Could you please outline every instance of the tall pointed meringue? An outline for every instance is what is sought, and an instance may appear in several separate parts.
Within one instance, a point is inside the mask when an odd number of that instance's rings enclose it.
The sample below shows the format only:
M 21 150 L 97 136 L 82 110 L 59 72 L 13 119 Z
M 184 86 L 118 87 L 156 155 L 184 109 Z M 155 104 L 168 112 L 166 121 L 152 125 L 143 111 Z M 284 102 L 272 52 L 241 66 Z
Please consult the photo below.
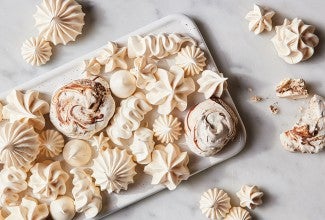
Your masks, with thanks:
M 271 31 L 273 27 L 272 24 L 272 17 L 274 16 L 275 12 L 273 11 L 268 11 L 266 10 L 262 7 L 258 5 L 254 4 L 254 9 L 247 14 L 245 18 L 245 19 L 249 21 L 249 30 L 254 32 L 256 35 L 261 33 L 265 30 L 267 31 Z
M 261 192 L 257 186 L 251 186 L 245 185 L 241 187 L 240 192 L 239 190 L 236 194 L 237 196 L 240 200 L 240 206 L 242 207 L 246 207 L 250 209 L 254 209 L 257 206 L 262 204 L 262 200 L 263 192 Z
M 149 129 L 144 127 L 140 127 L 134 132 L 134 136 L 132 144 L 129 147 L 133 155 L 136 162 L 140 164 L 147 164 L 151 162 L 151 154 L 154 148 L 155 143 L 153 140 L 153 135 L 154 135 L 153 131 Z
M 229 78 L 224 78 L 222 73 L 217 73 L 210 70 L 206 70 L 204 71 L 203 71 L 202 75 L 197 81 L 200 86 L 200 87 L 197 92 L 204 93 L 205 98 L 208 99 L 213 96 L 219 97 L 220 98 L 223 93 L 224 90 L 226 90 L 227 86 L 226 80 Z
M 206 65 L 206 59 L 204 55 L 204 53 L 200 48 L 195 46 L 196 45 L 191 45 L 181 49 L 181 50 L 176 57 L 175 60 L 176 65 L 182 67 L 185 73 L 185 75 L 189 76 L 193 76 L 201 73 Z
M 178 119 L 179 118 L 172 116 L 174 115 L 161 115 L 154 121 L 153 128 L 154 134 L 161 143 L 172 143 L 176 140 L 178 140 L 182 130 L 181 123 Z
M 232 207 L 230 210 L 229 214 L 227 214 L 227 216 L 223 219 L 226 220 L 250 220 L 252 219 L 248 211 L 240 207 Z
M 40 144 L 40 154 L 42 154 L 46 156 L 47 157 L 53 157 L 57 156 L 61 153 L 64 146 L 64 139 L 62 135 L 57 131 L 53 130 L 45 130 L 47 131 L 43 131 L 39 136 Z
M 23 44 L 21 49 L 21 53 L 25 61 L 30 64 L 34 66 L 34 65 L 39 66 L 44 64 L 49 61 L 52 54 L 52 48 L 49 42 L 45 40 L 41 37 L 31 37 L 30 39 L 26 40 Z

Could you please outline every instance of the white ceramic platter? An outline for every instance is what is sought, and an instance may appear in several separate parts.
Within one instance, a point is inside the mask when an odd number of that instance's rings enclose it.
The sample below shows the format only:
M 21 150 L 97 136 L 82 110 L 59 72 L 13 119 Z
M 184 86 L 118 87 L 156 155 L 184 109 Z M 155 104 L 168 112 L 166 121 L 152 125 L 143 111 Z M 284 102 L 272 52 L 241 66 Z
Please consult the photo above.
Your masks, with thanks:
M 83 61 L 96 56 L 102 47 L 92 52 L 68 63 L 26 83 L 15 88 L 15 89 L 26 90 L 32 89 L 40 91 L 42 98 L 49 102 L 52 94 L 55 90 L 71 81 L 82 77 L 83 67 Z M 208 60 L 206 69 L 218 71 L 216 66 L 206 45 L 202 36 L 194 22 L 184 15 L 171 15 L 154 22 L 134 32 L 115 41 L 122 45 L 126 45 L 128 36 L 137 34 L 141 35 L 163 33 L 178 33 L 192 37 L 197 41 L 200 48 L 203 49 Z M 138 173 L 135 178 L 135 183 L 129 186 L 129 189 L 118 194 L 107 195 L 107 192 L 102 192 L 103 200 L 103 207 L 102 212 L 95 218 L 98 219 L 108 215 L 118 210 L 164 189 L 163 185 L 150 185 L 151 177 L 142 173 L 142 167 L 137 168 Z M 226 90 L 222 97 L 237 113 L 239 120 L 238 130 L 236 138 L 231 142 L 219 153 L 213 157 L 200 157 L 192 154 L 186 145 L 184 137 L 180 139 L 177 143 L 182 149 L 189 152 L 190 160 L 189 166 L 191 174 L 193 175 L 234 156 L 244 148 L 246 140 L 246 135 L 245 128 L 239 116 L 235 106 L 228 92 Z M 204 100 L 202 94 L 194 94 L 189 97 L 188 104 L 188 108 Z M 183 119 L 187 112 L 173 112 L 173 114 Z M 0 99 L 4 101 L 8 92 L 0 94 Z M 61 162 L 64 169 L 70 169 L 65 162 Z M 150 114 L 148 121 L 153 119 L 157 115 Z M 76 219 L 83 219 L 84 215 L 78 215 Z M 47 127 L 51 126 L 47 118 Z

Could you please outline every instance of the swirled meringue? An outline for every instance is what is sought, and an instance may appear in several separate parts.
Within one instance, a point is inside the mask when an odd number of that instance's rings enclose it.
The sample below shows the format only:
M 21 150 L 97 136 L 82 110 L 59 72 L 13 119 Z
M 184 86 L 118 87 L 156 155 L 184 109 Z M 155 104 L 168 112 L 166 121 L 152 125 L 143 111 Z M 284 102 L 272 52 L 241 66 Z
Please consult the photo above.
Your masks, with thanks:
M 105 72 L 110 72 L 116 69 L 116 68 L 127 69 L 128 67 L 125 58 L 127 48 L 123 47 L 119 48 L 116 43 L 112 42 L 108 42 L 107 47 L 103 49 L 99 55 L 96 59 L 101 65 L 105 65 Z
M 184 37 L 178 34 L 160 34 L 156 35 L 147 35 L 144 37 L 138 36 L 140 35 L 134 36 L 130 36 L 128 39 L 128 54 L 129 58 L 142 57 L 140 56 L 151 57 L 155 57 L 159 59 L 175 54 L 180 50 L 183 45 L 187 44 L 191 44 L 196 45 L 196 42 L 192 38 L 188 37 Z
M 146 88 L 148 91 L 146 97 L 149 102 L 154 105 L 158 105 L 158 114 L 168 114 L 175 108 L 179 109 L 180 111 L 184 111 L 187 106 L 187 96 L 195 91 L 195 84 L 192 78 L 184 78 L 184 73 L 183 69 L 177 66 L 172 66 L 169 71 L 162 69 L 158 68 L 156 75 L 158 81 L 153 83 L 149 83 Z
M 170 190 L 174 190 L 183 180 L 187 180 L 190 174 L 188 167 L 189 159 L 187 152 L 181 152 L 178 146 L 170 143 L 165 146 L 161 145 L 157 145 L 154 150 L 152 154 L 152 160 L 149 164 L 145 166 L 144 171 L 147 174 L 152 176 L 151 184 L 161 184 L 165 186 Z
M 121 189 L 127 190 L 129 184 L 134 182 L 133 178 L 136 174 L 135 168 L 136 164 L 132 159 L 132 155 L 128 155 L 127 150 L 121 150 L 116 147 L 112 149 L 108 149 L 99 152 L 98 157 L 93 160 L 93 165 L 91 168 L 93 172 L 92 176 L 95 180 L 95 184 L 100 187 L 101 191 L 107 190 L 109 194 L 113 192 L 119 193 Z
M 144 118 L 145 114 L 152 110 L 151 105 L 147 102 L 144 94 L 140 92 L 135 93 L 135 94 L 124 100 L 122 100 L 121 105 L 117 110 L 117 112 L 112 119 L 111 124 L 106 130 L 108 135 L 113 143 L 121 146 L 123 145 L 122 140 L 124 139 L 128 139 L 132 137 L 132 132 L 140 127 L 140 123 Z
M 302 79 L 295 79 L 285 78 L 287 79 L 283 79 L 276 88 L 276 95 L 279 97 L 283 98 L 300 99 L 308 97 L 308 92 L 305 83 L 306 82 Z
M 109 82 L 110 84 L 110 88 L 113 94 L 118 97 L 123 99 L 128 97 L 132 95 L 135 92 L 136 88 L 136 80 L 134 76 L 127 70 L 119 70 L 112 74 Z
M 104 135 L 104 132 L 102 132 L 97 136 L 93 136 L 91 140 L 90 141 L 91 146 L 95 148 L 97 152 L 101 150 L 105 150 L 105 149 L 109 148 L 109 142 L 108 144 L 109 138 Z
M 225 103 L 220 99 L 215 99 L 213 100 L 209 99 L 203 102 L 202 102 L 189 111 L 185 119 L 185 131 L 186 141 L 190 149 L 195 153 L 201 156 L 210 156 L 214 155 L 220 151 L 227 143 L 235 137 L 236 133 L 236 127 L 238 120 L 235 114 L 231 108 Z
M 200 48 L 195 46 L 196 45 L 191 45 L 181 49 L 181 50 L 176 57 L 175 60 L 176 65 L 180 66 L 184 71 L 186 76 L 193 76 L 201 73 L 206 65 L 205 60 L 206 62 L 206 59 L 204 55 L 204 53 Z
M 41 37 L 31 37 L 31 38 L 25 41 L 22 46 L 21 51 L 23 58 L 26 62 L 34 66 L 34 65 L 39 66 L 44 64 L 49 61 L 52 54 L 52 48 L 49 42 L 45 40 Z
M 46 161 L 43 163 L 38 163 L 32 167 L 30 171 L 32 174 L 28 182 L 28 186 L 32 188 L 33 193 L 38 199 L 54 201 L 59 195 L 64 195 L 66 192 L 66 182 L 69 177 L 68 173 L 62 170 L 61 166 L 59 161 L 52 162 L 50 161 Z
M 45 204 L 39 204 L 39 202 L 35 199 L 31 197 L 25 196 L 22 200 L 21 205 L 16 207 L 12 209 L 10 214 L 7 219 L 18 220 L 16 219 L 36 220 L 40 220 L 44 219 L 49 215 L 49 211 L 47 205 Z
M 92 156 L 92 153 L 90 145 L 87 141 L 75 139 L 73 139 L 66 143 L 64 147 L 63 152 L 63 157 L 66 162 L 72 166 L 78 167 L 86 165 L 90 160 Z
M 99 77 L 92 80 L 90 79 L 82 79 L 76 80 L 62 87 L 53 94 L 51 103 L 50 116 L 51 121 L 56 128 L 68 137 L 82 139 L 89 139 L 96 133 L 106 127 L 115 110 L 115 102 L 110 92 L 108 83 L 103 79 Z
M 8 104 L 4 106 L 3 111 L 3 115 L 4 119 L 9 119 L 11 123 L 15 121 L 19 121 L 26 122 L 31 125 L 38 130 L 42 130 L 45 125 L 45 120 L 43 115 L 49 113 L 49 104 L 45 101 L 39 98 L 39 92 L 32 90 L 28 90 L 24 93 L 18 90 L 14 90 L 6 97 Z
M 217 73 L 210 70 L 206 70 L 204 71 L 203 71 L 202 75 L 197 81 L 200 86 L 200 87 L 197 92 L 204 93 L 204 98 L 208 99 L 213 96 L 219 97 L 219 99 L 222 95 L 224 90 L 226 90 L 227 86 L 226 80 L 229 78 L 224 78 L 222 73 Z
M 55 200 L 51 202 L 50 207 L 50 211 L 51 217 L 55 220 L 72 220 L 75 215 L 75 210 L 74 201 L 71 197 L 67 196 L 61 196 Z
M 74 199 L 75 208 L 78 213 L 84 213 L 86 218 L 92 218 L 96 216 L 100 211 L 102 207 L 102 198 L 99 190 L 92 181 L 92 180 L 91 176 L 86 173 L 86 172 L 79 168 L 74 168 L 69 172 L 74 175 L 73 182 L 72 182 L 74 186 L 72 190 L 72 192 Z
M 242 207 L 246 207 L 250 209 L 254 209 L 257 206 L 262 204 L 262 197 L 264 193 L 260 191 L 258 187 L 254 185 L 255 186 L 251 186 L 245 185 L 241 187 L 240 192 L 239 190 L 236 194 L 237 196 L 240 200 L 240 206 Z
M 248 211 L 240 207 L 232 207 L 230 210 L 229 214 L 227 214 L 227 216 L 223 219 L 226 220 L 250 220 L 252 219 Z
M 301 61 L 307 60 L 312 56 L 314 52 L 314 48 L 319 44 L 319 38 L 314 34 L 315 28 L 314 26 L 304 24 L 304 22 L 300 19 L 296 18 L 291 21 L 287 19 L 285 19 L 283 24 L 275 27 L 276 35 L 271 39 L 279 56 L 286 62 L 290 64 L 295 64 Z
M 153 128 L 154 134 L 161 143 L 172 143 L 176 140 L 178 140 L 182 130 L 181 123 L 178 119 L 179 118 L 172 116 L 174 115 L 161 115 L 154 121 Z
M 26 123 L 22 123 L 18 121 L 12 123 L 6 122 L 0 129 L 0 163 L 4 164 L 5 167 L 13 166 L 18 168 L 25 167 L 35 160 L 39 152 L 39 147 L 40 143 L 38 138 L 38 134 L 34 131 L 33 127 L 30 126 Z
M 201 211 L 207 218 L 212 219 L 220 219 L 226 216 L 229 211 L 231 207 L 230 200 L 230 198 L 227 193 L 222 190 L 217 188 L 212 188 L 214 189 L 209 189 L 205 192 L 203 193 L 199 202 Z
M 157 65 L 155 61 L 151 58 L 147 57 L 136 57 L 134 61 L 134 69 L 133 67 L 130 71 L 130 73 L 136 77 L 136 86 L 141 89 L 143 89 L 148 85 L 146 84 L 151 83 L 156 81 L 155 75 L 154 75 L 157 71 Z
M 134 157 L 136 162 L 140 164 L 147 164 L 151 162 L 151 154 L 154 148 L 155 143 L 153 140 L 153 135 L 154 135 L 153 131 L 149 129 L 144 127 L 139 127 L 134 133 L 133 143 L 129 146 L 130 150 Z
M 84 63 L 84 72 L 85 72 L 87 77 L 96 76 L 98 76 L 100 74 L 101 68 L 101 64 L 96 60 L 98 59 L 92 58 L 88 60 L 85 60 Z
M 42 154 L 46 156 L 47 157 L 53 157 L 57 156 L 61 153 L 64 146 L 64 139 L 62 135 L 57 131 L 53 130 L 45 130 L 47 131 L 43 131 L 39 136 L 40 144 L 40 154 Z
M 43 37 L 46 41 L 51 41 L 54 45 L 61 44 L 61 43 L 65 45 L 71 41 L 75 41 L 76 37 L 80 34 L 84 25 L 84 17 L 85 15 L 82 11 L 81 6 L 74 0 L 43 0 L 41 5 L 37 6 L 37 10 L 34 16 L 36 22 L 35 26 L 39 29 L 39 35 Z
M 267 31 L 271 31 L 273 27 L 272 24 L 272 17 L 274 16 L 275 12 L 273 11 L 268 11 L 261 7 L 261 6 L 254 4 L 254 9 L 247 14 L 245 18 L 245 19 L 249 21 L 249 30 L 254 32 L 256 35 L 261 33 L 265 30 Z

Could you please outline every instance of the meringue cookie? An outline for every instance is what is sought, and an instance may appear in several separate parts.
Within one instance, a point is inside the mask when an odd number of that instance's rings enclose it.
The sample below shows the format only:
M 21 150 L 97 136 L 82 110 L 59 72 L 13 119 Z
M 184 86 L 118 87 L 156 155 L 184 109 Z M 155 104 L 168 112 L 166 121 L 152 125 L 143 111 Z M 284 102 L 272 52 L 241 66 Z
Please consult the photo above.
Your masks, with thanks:
M 2 110 L 3 112 L 3 106 L 1 102 L 0 103 L 0 123 L 3 119 L 3 115 Z
M 104 135 L 104 132 L 102 132 L 97 136 L 93 136 L 91 140 L 90 141 L 91 146 L 95 147 L 96 151 L 104 150 L 108 148 L 109 148 L 109 142 L 108 144 L 109 138 Z
M 190 174 L 188 167 L 189 159 L 187 152 L 181 152 L 178 146 L 170 143 L 165 146 L 161 145 L 157 145 L 154 150 L 152 154 L 152 160 L 149 164 L 145 166 L 144 171 L 147 174 L 152 176 L 151 184 L 161 184 L 165 186 L 170 190 L 174 190 L 183 180 L 187 180 Z
M 23 58 L 26 62 L 34 66 L 34 65 L 39 66 L 44 64 L 48 62 L 49 61 L 52 54 L 52 48 L 49 42 L 45 40 L 41 37 L 31 37 L 31 38 L 25 41 L 22 46 L 21 51 Z
M 16 219 L 23 220 L 27 220 L 27 209 L 21 206 L 10 206 L 5 208 L 8 213 L 6 218 L 3 219 L 7 220 L 18 220 Z
M 168 114 L 175 108 L 179 109 L 180 111 L 184 111 L 187 106 L 187 96 L 195 91 L 195 86 L 194 82 L 192 78 L 184 78 L 184 73 L 183 69 L 177 66 L 172 66 L 169 71 L 162 69 L 158 68 L 156 75 L 158 81 L 153 83 L 149 83 L 146 89 L 148 90 L 146 97 L 149 102 L 154 105 L 158 105 L 158 114 Z
M 230 198 L 226 192 L 217 188 L 212 188 L 214 189 L 210 189 L 203 193 L 199 202 L 201 211 L 207 218 L 212 219 L 220 219 L 225 217 L 229 211 L 231 207 L 230 200 Z
M 80 34 L 84 25 L 84 17 L 85 15 L 82 11 L 81 6 L 76 1 L 72 0 L 44 0 L 40 6 L 37 6 L 37 10 L 34 16 L 36 22 L 35 26 L 39 29 L 39 35 L 43 37 L 46 41 L 51 41 L 54 45 L 61 44 L 61 43 L 65 45 L 71 41 L 75 41 L 76 37 Z
M 3 107 L 3 119 L 9 119 L 11 123 L 17 121 L 27 122 L 31 125 L 38 130 L 42 130 L 45 125 L 45 120 L 43 115 L 49 113 L 49 104 L 45 101 L 39 98 L 39 92 L 32 90 L 28 90 L 24 93 L 17 90 L 14 90 L 6 97 L 8 104 Z
M 58 132 L 54 130 L 45 130 L 47 131 L 43 131 L 39 136 L 40 144 L 40 154 L 42 154 L 46 156 L 47 157 L 53 157 L 57 156 L 61 153 L 64 146 L 64 139 L 62 135 Z
M 208 99 L 213 96 L 219 97 L 220 99 L 221 95 L 222 97 L 223 91 L 227 89 L 227 85 L 226 80 L 229 78 L 224 78 L 222 73 L 217 73 L 210 70 L 207 70 L 203 71 L 202 75 L 197 81 L 200 86 L 200 87 L 197 92 L 204 93 L 204 98 Z
M 206 65 L 205 60 L 206 62 L 206 59 L 204 55 L 204 53 L 200 48 L 195 46 L 196 45 L 191 45 L 181 49 L 181 50 L 176 57 L 175 60 L 176 65 L 180 66 L 184 71 L 186 76 L 193 76 L 201 73 Z
M 273 11 L 268 11 L 263 8 L 262 7 L 255 4 L 254 5 L 254 9 L 247 14 L 245 18 L 245 19 L 249 21 L 249 30 L 254 32 L 256 35 L 261 33 L 265 30 L 267 31 L 271 31 L 273 27 L 272 24 L 272 17 L 274 16 L 275 12 Z
M 210 156 L 214 155 L 220 151 L 227 143 L 235 137 L 236 133 L 236 128 L 238 120 L 235 114 L 231 108 L 225 103 L 220 99 L 215 99 L 213 100 L 209 99 L 203 102 L 202 102 L 189 111 L 185 118 L 185 133 L 186 141 L 189 147 L 192 151 L 198 155 L 203 156 Z
M 61 132 L 70 138 L 89 139 L 96 133 L 105 128 L 113 115 L 115 110 L 115 102 L 110 92 L 108 83 L 103 79 L 99 77 L 92 79 L 82 79 L 76 80 L 62 87 L 53 94 L 51 103 L 50 118 L 54 126 Z
M 117 71 L 113 74 L 112 75 L 109 82 L 110 84 L 110 88 L 113 94 L 118 97 L 121 98 L 126 98 L 130 96 L 135 92 L 136 88 L 136 81 L 134 76 L 127 70 L 120 70 L 118 71 Z
M 141 89 L 144 89 L 147 85 L 149 83 L 155 82 L 156 80 L 155 75 L 154 75 L 157 71 L 157 66 L 156 62 L 152 59 L 148 57 L 136 57 L 134 61 L 134 69 L 133 67 L 130 71 L 130 73 L 136 77 L 136 86 Z
M 26 209 L 26 216 L 24 216 L 26 220 L 40 220 L 44 219 L 49 215 L 49 211 L 47 205 L 45 204 L 39 204 L 39 202 L 35 199 L 31 197 L 26 196 L 22 199 L 21 208 L 22 209 Z
M 151 162 L 151 154 L 154 148 L 155 143 L 153 140 L 153 135 L 154 135 L 153 131 L 147 128 L 141 127 L 134 132 L 134 135 L 133 142 L 129 147 L 134 157 L 136 162 L 140 164 L 147 164 Z
M 230 210 L 229 214 L 223 219 L 226 220 L 250 220 L 252 219 L 249 213 L 249 212 L 244 209 L 240 207 L 232 207 Z
M 86 74 L 87 77 L 96 76 L 98 76 L 100 74 L 101 68 L 101 64 L 94 58 L 89 59 L 91 60 L 85 60 L 84 63 L 84 70 Z
M 181 127 L 181 122 L 179 122 L 177 117 L 175 117 L 172 115 L 161 115 L 154 121 L 153 128 L 154 134 L 161 143 L 172 143 L 176 140 L 178 140 L 181 133 L 182 128 Z
M 55 220 L 72 220 L 75 215 L 75 210 L 74 201 L 71 197 L 65 196 L 61 196 L 55 200 L 51 202 L 50 207 L 50 211 L 51 217 Z
M 287 78 L 283 80 L 282 80 L 276 88 L 276 95 L 279 97 L 283 98 L 300 99 L 308 97 L 308 92 L 305 83 L 306 82 L 302 79 L 293 79 Z
M 240 192 L 239 190 L 236 194 L 237 196 L 240 200 L 240 206 L 245 208 L 246 207 L 250 209 L 255 209 L 255 207 L 260 205 L 262 204 L 262 200 L 263 192 L 261 192 L 257 186 L 251 186 L 245 185 L 241 187 Z
M 279 56 L 286 62 L 290 64 L 295 64 L 308 59 L 312 56 L 314 52 L 314 48 L 319 44 L 319 39 L 314 33 L 316 27 L 309 25 L 305 25 L 301 19 L 296 18 L 291 21 L 285 19 L 283 25 L 275 27 L 276 35 L 271 39 Z
M 112 149 L 108 149 L 99 152 L 98 157 L 93 160 L 93 165 L 91 168 L 93 172 L 92 176 L 95 180 L 95 184 L 100 187 L 101 191 L 107 190 L 108 194 L 114 192 L 119 193 L 121 189 L 127 190 L 129 184 L 134 182 L 134 177 L 136 174 L 135 168 L 137 164 L 132 161 L 132 155 L 128 155 L 127 150 L 121 150 L 116 147 Z
M 64 159 L 69 165 L 77 167 L 83 166 L 87 164 L 90 160 L 92 156 L 92 153 L 91 148 L 89 143 L 83 140 L 73 139 L 66 143 L 64 147 L 63 152 L 63 157 Z

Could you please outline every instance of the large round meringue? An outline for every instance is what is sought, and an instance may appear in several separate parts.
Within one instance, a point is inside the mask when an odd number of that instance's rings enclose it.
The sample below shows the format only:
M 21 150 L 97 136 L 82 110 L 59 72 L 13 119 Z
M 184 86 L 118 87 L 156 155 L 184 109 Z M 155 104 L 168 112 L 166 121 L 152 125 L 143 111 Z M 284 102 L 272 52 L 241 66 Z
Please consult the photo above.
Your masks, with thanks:
M 62 135 L 57 131 L 53 130 L 45 130 L 39 135 L 40 145 L 40 154 L 44 155 L 47 157 L 53 157 L 57 156 L 61 153 L 64 146 L 64 139 Z
M 39 66 L 44 64 L 49 61 L 52 54 L 52 48 L 49 42 L 45 40 L 41 37 L 31 37 L 30 39 L 26 40 L 23 44 L 21 49 L 21 53 L 25 61 L 30 64 L 34 66 L 34 65 Z
M 51 217 L 55 220 L 72 220 L 75 215 L 75 210 L 74 201 L 71 197 L 67 196 L 62 196 L 58 198 L 50 203 L 50 211 Z

